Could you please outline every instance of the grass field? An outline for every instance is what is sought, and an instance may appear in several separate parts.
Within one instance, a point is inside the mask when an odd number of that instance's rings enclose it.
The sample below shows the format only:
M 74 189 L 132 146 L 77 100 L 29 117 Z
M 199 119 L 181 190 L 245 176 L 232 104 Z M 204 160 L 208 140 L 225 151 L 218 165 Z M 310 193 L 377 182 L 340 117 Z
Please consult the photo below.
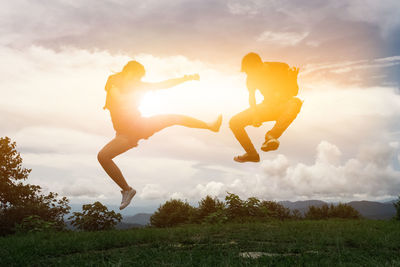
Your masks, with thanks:
M 66 266 L 263 266 L 268 265 L 281 266 L 296 265 L 319 266 L 400 266 L 400 222 L 392 221 L 352 220 L 329 220 L 327 221 L 276 221 L 265 223 L 231 224 L 221 225 L 191 225 L 174 228 L 162 229 L 148 228 L 101 232 L 79 232 L 41 233 L 0 238 L 0 266 L 47 266 L 51 265 Z

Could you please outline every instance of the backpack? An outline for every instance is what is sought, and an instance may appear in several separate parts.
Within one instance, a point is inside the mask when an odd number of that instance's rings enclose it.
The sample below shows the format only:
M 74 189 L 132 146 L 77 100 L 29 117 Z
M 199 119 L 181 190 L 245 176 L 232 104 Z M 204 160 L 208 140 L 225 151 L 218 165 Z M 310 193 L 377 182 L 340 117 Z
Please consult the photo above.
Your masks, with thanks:
M 268 74 L 274 84 L 276 84 L 277 88 L 281 88 L 282 92 L 288 97 L 297 96 L 299 88 L 298 85 L 297 80 L 299 68 L 294 67 L 290 68 L 288 64 L 279 62 L 267 62 L 268 70 Z

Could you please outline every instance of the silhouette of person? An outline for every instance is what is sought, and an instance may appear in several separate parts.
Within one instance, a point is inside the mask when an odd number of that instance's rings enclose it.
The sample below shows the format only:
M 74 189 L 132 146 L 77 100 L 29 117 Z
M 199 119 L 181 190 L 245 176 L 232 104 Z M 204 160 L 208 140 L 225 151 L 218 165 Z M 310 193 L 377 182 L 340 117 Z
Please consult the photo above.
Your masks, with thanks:
M 187 81 L 195 80 L 199 80 L 199 74 L 190 75 L 186 75 L 181 78 L 177 78 L 155 83 L 149 83 L 141 81 L 145 73 L 145 69 L 142 64 L 136 61 L 129 61 L 124 67 L 122 71 L 113 75 L 109 76 L 105 88 L 107 93 L 106 102 L 104 108 L 109 110 L 116 135 L 111 141 L 102 148 L 98 154 L 98 161 L 106 172 L 122 190 L 122 199 L 120 209 L 123 209 L 130 204 L 131 200 L 136 193 L 136 190 L 129 186 L 117 165 L 114 163 L 113 158 L 138 145 L 139 139 L 147 139 L 155 133 L 167 127 L 175 125 L 179 125 L 192 128 L 207 129 L 215 132 L 219 131 L 222 120 L 221 114 L 213 123 L 207 123 L 188 116 L 180 115 L 159 115 L 146 118 L 141 116 L 138 108 L 142 96 L 149 90 L 168 88 L 172 87 Z
M 258 127 L 264 122 L 269 121 L 276 121 L 274 127 L 265 134 L 265 142 L 261 145 L 261 150 L 266 151 L 276 150 L 280 144 L 278 139 L 298 115 L 302 106 L 302 102 L 299 98 L 295 97 L 298 92 L 297 77 L 299 68 L 290 68 L 286 63 L 274 62 L 263 62 L 260 56 L 255 53 L 249 53 L 242 58 L 241 71 L 247 73 L 247 80 L 246 82 L 249 93 L 249 102 L 250 108 L 243 111 L 232 117 L 229 123 L 230 127 L 236 138 L 247 153 L 234 157 L 234 160 L 241 163 L 246 162 L 260 162 L 260 157 L 244 128 L 250 125 Z M 264 97 L 262 104 L 256 104 L 255 93 L 257 88 Z

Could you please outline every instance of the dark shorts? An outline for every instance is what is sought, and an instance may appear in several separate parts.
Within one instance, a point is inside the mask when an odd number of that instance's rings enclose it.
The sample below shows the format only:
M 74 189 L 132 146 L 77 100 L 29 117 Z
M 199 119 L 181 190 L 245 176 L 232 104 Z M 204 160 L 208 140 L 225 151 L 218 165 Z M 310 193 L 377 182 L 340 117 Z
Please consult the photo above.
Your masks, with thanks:
M 302 102 L 298 97 L 293 97 L 285 101 L 276 103 L 272 102 L 267 103 L 267 101 L 257 104 L 257 110 L 259 118 L 261 122 L 272 121 L 276 121 L 282 117 L 280 116 L 296 116 L 299 112 L 302 106 Z M 253 113 L 251 107 L 233 116 L 231 120 L 232 123 L 242 127 L 250 125 L 253 123 Z
M 129 114 L 121 114 L 110 112 L 113 125 L 117 136 L 122 136 L 128 139 L 132 146 L 133 147 L 137 146 L 139 140 L 143 139 L 147 139 L 154 134 L 168 126 L 172 126 L 176 121 L 170 119 L 174 116 L 168 115 L 160 115 L 149 117 L 133 116 Z

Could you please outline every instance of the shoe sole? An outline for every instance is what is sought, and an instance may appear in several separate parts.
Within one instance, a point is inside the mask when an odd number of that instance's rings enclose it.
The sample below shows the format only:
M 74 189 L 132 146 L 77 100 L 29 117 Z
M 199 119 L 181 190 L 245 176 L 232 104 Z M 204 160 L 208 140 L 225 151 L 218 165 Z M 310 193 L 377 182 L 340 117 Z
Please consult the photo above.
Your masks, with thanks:
M 250 162 L 254 162 L 255 163 L 260 162 L 260 159 L 256 160 L 244 160 L 246 161 L 239 160 L 235 158 L 234 157 L 234 161 L 241 163 Z
M 261 149 L 262 151 L 266 152 L 270 151 L 277 150 L 279 146 L 279 142 L 270 142 L 269 144 L 268 142 L 266 146 L 262 146 Z

